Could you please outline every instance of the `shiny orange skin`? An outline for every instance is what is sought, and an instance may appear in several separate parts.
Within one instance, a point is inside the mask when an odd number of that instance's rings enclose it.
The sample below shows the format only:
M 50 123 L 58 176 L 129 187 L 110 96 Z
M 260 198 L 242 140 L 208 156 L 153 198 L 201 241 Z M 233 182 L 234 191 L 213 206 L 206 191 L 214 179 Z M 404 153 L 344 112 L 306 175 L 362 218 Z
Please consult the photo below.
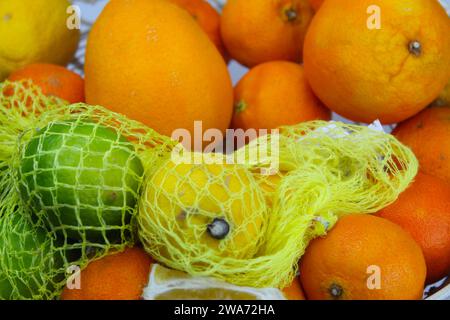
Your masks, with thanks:
M 85 102 L 84 89 L 84 81 L 81 76 L 59 65 L 40 63 L 28 65 L 21 69 L 17 70 L 10 74 L 7 80 L 16 81 L 31 79 L 35 85 L 39 86 L 42 90 L 43 94 L 50 96 L 55 96 L 65 100 L 71 103 Z
M 315 11 L 318 11 L 320 7 L 324 1 L 325 0 L 308 0 L 311 5 Z
M 203 130 L 214 128 L 224 132 L 228 127 L 231 120 L 233 101 L 233 90 L 230 76 L 223 58 L 205 33 L 186 11 L 169 1 L 161 0 L 113 0 L 108 3 L 93 26 L 88 40 L 85 65 L 86 99 L 89 104 L 101 105 L 145 124 L 162 134 L 171 136 L 175 129 L 186 129 L 193 135 L 195 121 L 202 121 Z
M 207 1 L 203 0 L 169 0 L 175 3 L 189 12 L 196 21 L 207 34 L 210 39 L 215 45 L 225 60 L 228 61 L 229 57 L 222 40 L 220 29 L 220 15 Z
M 306 121 L 319 119 L 326 120 L 331 120 L 331 113 L 314 95 L 306 80 L 302 66 L 291 62 L 281 61 L 274 61 L 261 64 L 250 70 L 240 81 L 235 88 L 235 110 L 232 122 L 233 128 L 251 129 L 274 129 L 283 125 L 291 125 Z
M 427 283 L 433 283 L 450 274 L 450 184 L 430 175 L 419 173 L 416 177 L 414 183 L 405 191 L 400 196 L 397 201 L 379 212 L 378 216 L 389 220 L 399 225 L 411 234 L 411 235 L 421 247 L 424 254 L 427 265 Z
M 375 300 L 420 299 L 423 292 L 426 274 L 426 268 L 424 256 L 419 246 L 408 233 L 399 226 L 385 219 L 369 215 L 349 215 L 340 219 L 327 236 L 313 240 L 307 249 L 300 263 L 300 277 L 307 299 L 316 300 L 338 299 L 347 300 Z M 378 268 L 380 275 L 380 287 L 369 289 L 369 285 L 377 284 L 372 281 L 375 274 L 373 268 Z
M 442 179 L 450 183 L 450 105 L 448 106 L 427 108 L 415 116 L 401 123 L 394 129 L 393 133 L 396 137 L 400 141 L 411 148 L 418 159 L 420 164 L 421 171 L 432 175 Z
M 375 3 L 371 0 L 326 0 L 317 12 L 308 30 L 304 45 L 304 65 L 308 81 L 319 99 L 333 111 L 351 120 L 369 123 L 377 119 L 386 124 L 400 122 L 416 114 L 430 104 L 440 93 L 450 78 L 450 25 L 447 14 L 437 1 L 423 0 L 404 0 L 400 1 L 380 0 Z M 373 23 L 376 16 L 373 5 L 378 6 L 380 14 L 380 29 Z M 419 49 L 414 49 L 415 44 Z
M 122 252 L 107 256 L 98 260 L 91 262 L 85 269 L 81 271 L 81 289 L 71 289 L 65 288 L 61 296 L 61 300 L 140 300 L 143 290 L 148 283 L 152 260 L 143 249 L 136 247 L 129 248 Z
M 314 12 L 307 0 L 274 0 L 270 1 L 250 0 L 228 0 L 223 9 L 221 20 L 221 26 L 222 38 L 228 51 L 232 57 L 245 66 L 250 67 L 269 61 L 278 60 L 285 60 L 296 62 L 302 62 L 303 43 L 305 34 Z
M 288 300 L 306 300 L 301 285 L 299 277 L 295 277 L 291 285 L 287 287 L 282 290 L 283 293 Z

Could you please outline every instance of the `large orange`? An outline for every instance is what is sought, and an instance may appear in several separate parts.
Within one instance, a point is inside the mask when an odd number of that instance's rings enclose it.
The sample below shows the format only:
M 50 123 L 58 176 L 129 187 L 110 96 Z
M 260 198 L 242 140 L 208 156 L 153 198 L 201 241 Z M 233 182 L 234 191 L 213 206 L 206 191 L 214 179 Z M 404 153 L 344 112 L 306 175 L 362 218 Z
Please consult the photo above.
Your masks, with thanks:
M 316 239 L 312 241 L 301 260 L 300 267 L 300 275 L 303 288 L 308 299 L 317 300 L 328 299 L 361 300 L 396 299 L 421 299 L 424 287 L 426 272 L 425 259 L 420 248 L 410 235 L 399 226 L 385 219 L 369 215 L 349 215 L 340 219 L 326 237 Z
M 228 0 L 224 7 L 221 20 L 221 29 L 223 41 L 231 56 L 242 64 L 251 67 L 264 62 L 276 60 L 287 60 L 295 62 L 302 62 L 303 43 L 305 34 L 314 12 L 307 0 L 274 0 L 270 1 L 252 0 Z
M 194 120 L 202 121 L 203 129 L 216 128 L 223 131 L 227 128 L 231 120 L 233 101 L 233 88 L 226 64 L 218 51 L 200 27 L 187 12 L 171 2 L 162 0 L 112 0 L 106 6 L 93 26 L 88 40 L 85 65 L 86 99 L 89 104 L 98 104 L 142 122 L 163 134 L 171 135 L 174 129 L 184 128 L 193 132 Z
M 437 97 L 450 78 L 450 21 L 446 13 L 437 1 L 425 0 L 404 0 L 400 1 L 384 0 L 327 0 L 323 4 L 313 20 L 307 33 L 304 46 L 304 62 L 306 75 L 315 93 L 332 110 L 354 121 L 371 122 L 379 118 L 383 123 L 393 123 L 402 121 L 423 109 Z
M 50 64 L 39 63 L 28 65 L 21 69 L 17 70 L 11 74 L 8 79 L 11 81 L 16 81 L 30 79 L 42 89 L 43 94 L 59 97 L 71 103 L 84 102 L 85 99 L 84 94 L 84 81 L 82 77 L 75 73 L 61 66 Z
M 430 175 L 419 173 L 416 178 L 414 183 L 404 192 L 400 196 L 396 202 L 379 212 L 379 216 L 383 217 L 399 225 L 410 233 L 423 250 L 427 265 L 427 282 L 430 283 L 437 281 L 450 273 L 450 184 Z
M 411 148 L 419 161 L 421 170 L 426 173 L 433 175 L 450 182 L 450 105 L 448 106 L 427 108 L 415 116 L 401 123 L 394 129 L 393 134 L 402 142 Z
M 152 260 L 145 252 L 144 250 L 137 247 L 133 248 L 129 248 L 122 252 L 105 257 L 90 263 L 80 274 L 80 282 L 81 288 L 77 289 L 70 289 L 66 286 L 61 296 L 62 300 L 140 300 L 144 288 L 148 283 Z
M 251 129 L 274 129 L 283 125 L 291 125 L 306 121 L 319 119 L 330 120 L 331 116 L 331 112 L 321 104 L 321 102 L 315 97 L 304 76 L 304 71 L 302 66 L 291 62 L 281 61 L 274 61 L 261 64 L 250 70 L 241 80 L 237 85 L 235 89 L 235 110 L 232 122 L 234 128 Z
M 183 8 L 190 13 L 195 20 L 207 34 L 210 39 L 215 45 L 226 61 L 228 60 L 228 54 L 223 43 L 220 31 L 220 15 L 207 1 L 203 0 L 170 0 L 178 5 Z

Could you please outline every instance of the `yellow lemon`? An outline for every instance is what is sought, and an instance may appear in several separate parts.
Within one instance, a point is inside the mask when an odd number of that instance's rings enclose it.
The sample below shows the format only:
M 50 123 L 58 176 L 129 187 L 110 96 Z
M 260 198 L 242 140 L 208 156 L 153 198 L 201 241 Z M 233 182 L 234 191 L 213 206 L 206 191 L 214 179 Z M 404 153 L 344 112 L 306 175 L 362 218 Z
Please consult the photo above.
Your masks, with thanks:
M 0 1 L 0 81 L 3 81 L 11 72 L 23 67 L 28 64 L 36 62 L 44 62 L 65 65 L 72 59 L 77 48 L 80 35 L 80 31 L 77 29 L 70 30 L 67 23 L 72 22 L 71 17 L 72 11 L 68 9 L 71 4 L 68 0 L 15 0 L 13 1 Z
M 259 247 L 266 227 L 267 209 L 262 192 L 250 172 L 242 166 L 227 164 L 195 164 L 177 163 L 169 159 L 149 180 L 141 198 L 139 215 L 140 235 L 145 248 L 156 259 L 176 269 L 195 272 L 209 270 L 216 263 L 223 262 L 224 258 L 244 259 L 254 257 Z

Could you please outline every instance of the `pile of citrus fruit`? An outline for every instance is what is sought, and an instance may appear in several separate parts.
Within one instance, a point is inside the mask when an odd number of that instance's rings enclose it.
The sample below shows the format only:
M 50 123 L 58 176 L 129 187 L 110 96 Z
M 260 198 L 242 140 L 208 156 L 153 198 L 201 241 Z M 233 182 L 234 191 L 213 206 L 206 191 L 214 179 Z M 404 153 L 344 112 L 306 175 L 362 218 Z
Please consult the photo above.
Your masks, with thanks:
M 68 0 L 0 1 L 0 257 L 0 287 L 0 299 L 193 299 L 338 299 L 422 299 L 425 287 L 450 275 L 450 17 L 438 0 L 226 0 L 220 8 L 205 0 L 109 0 L 88 34 L 83 75 L 68 69 L 80 41 L 80 29 L 71 27 L 71 4 Z M 266 234 L 272 231 L 271 217 L 293 200 L 296 190 L 309 191 L 307 181 L 293 179 L 289 165 L 263 178 L 246 167 L 217 162 L 226 158 L 210 152 L 230 143 L 226 136 L 230 129 L 244 133 L 253 129 L 289 131 L 289 126 L 317 120 L 328 121 L 323 130 L 333 129 L 332 113 L 364 126 L 378 121 L 393 127 L 392 138 L 418 159 L 418 174 L 398 197 L 373 212 L 348 212 L 332 222 L 318 219 L 307 226 L 307 246 L 291 268 L 292 281 L 273 288 L 231 283 L 202 268 L 214 252 L 219 259 L 251 259 L 265 250 Z M 162 150 L 180 140 L 194 156 L 205 152 L 212 164 L 176 164 Z M 351 158 L 324 152 L 316 144 L 317 155 L 341 168 L 330 173 L 341 180 L 352 179 Z M 66 261 L 81 261 L 87 261 L 78 274 L 81 284 L 63 272 Z M 233 87 L 228 65 L 233 61 L 250 69 Z M 384 169 L 384 184 L 392 187 L 396 174 L 406 169 L 398 157 L 396 167 Z M 364 172 L 361 185 L 366 186 L 378 179 L 365 160 L 356 165 Z M 324 184 L 315 199 L 331 197 L 332 188 Z M 378 136 L 380 147 L 376 161 L 385 164 L 384 141 Z M 35 276 L 49 267 L 59 271 L 49 277 Z M 351 140 L 357 133 L 347 132 L 331 139 Z M 318 224 L 322 229 L 320 238 L 311 236 Z M 258 141 L 264 134 L 257 133 L 247 144 Z M 26 204 L 22 213 L 12 200 Z M 319 218 L 335 212 L 314 212 Z M 302 131 L 295 143 L 302 144 Z M 56 294 L 41 295 L 43 289 Z M 289 186 L 289 192 L 276 192 Z

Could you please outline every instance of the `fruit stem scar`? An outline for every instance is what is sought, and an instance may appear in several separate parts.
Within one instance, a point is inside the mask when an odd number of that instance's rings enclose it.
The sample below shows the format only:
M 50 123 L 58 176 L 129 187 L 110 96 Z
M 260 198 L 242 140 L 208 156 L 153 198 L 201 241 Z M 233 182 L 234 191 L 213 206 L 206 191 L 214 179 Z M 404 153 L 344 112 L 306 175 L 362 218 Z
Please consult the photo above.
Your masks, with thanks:
M 339 285 L 334 283 L 329 287 L 329 292 L 330 294 L 333 299 L 338 299 L 342 296 L 343 292 L 343 288 Z
M 291 22 L 297 20 L 298 15 L 296 10 L 293 8 L 290 8 L 286 9 L 285 12 L 284 12 L 286 16 L 288 21 Z
M 421 43 L 419 41 L 415 40 L 414 40 L 410 42 L 409 41 L 408 48 L 410 53 L 416 56 L 420 56 L 421 55 L 422 47 Z
M 247 107 L 247 104 L 243 101 L 242 100 L 237 103 L 236 102 L 235 109 L 236 113 L 240 113 L 244 111 Z
M 212 223 L 208 224 L 207 227 L 207 231 L 214 239 L 221 240 L 223 239 L 229 234 L 230 230 L 230 226 L 226 220 L 221 218 L 215 218 Z
M 3 18 L 4 21 L 8 21 L 12 19 L 12 14 L 8 13 L 4 15 Z

